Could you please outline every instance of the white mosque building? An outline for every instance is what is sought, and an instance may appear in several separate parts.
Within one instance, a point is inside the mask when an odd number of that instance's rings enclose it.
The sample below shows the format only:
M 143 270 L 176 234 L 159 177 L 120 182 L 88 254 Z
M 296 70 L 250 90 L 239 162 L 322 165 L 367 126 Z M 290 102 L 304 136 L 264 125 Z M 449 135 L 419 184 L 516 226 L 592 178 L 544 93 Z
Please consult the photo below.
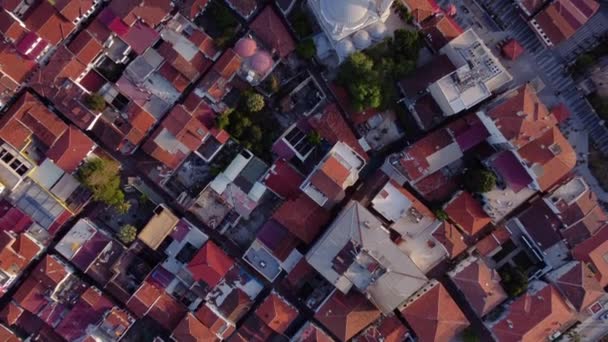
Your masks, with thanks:
M 308 4 L 325 34 L 315 37 L 318 54 L 321 59 L 330 54 L 333 49 L 341 62 L 347 56 L 356 51 L 369 47 L 373 42 L 382 40 L 387 34 L 387 29 L 384 23 L 389 16 L 391 6 L 394 0 L 308 0 Z

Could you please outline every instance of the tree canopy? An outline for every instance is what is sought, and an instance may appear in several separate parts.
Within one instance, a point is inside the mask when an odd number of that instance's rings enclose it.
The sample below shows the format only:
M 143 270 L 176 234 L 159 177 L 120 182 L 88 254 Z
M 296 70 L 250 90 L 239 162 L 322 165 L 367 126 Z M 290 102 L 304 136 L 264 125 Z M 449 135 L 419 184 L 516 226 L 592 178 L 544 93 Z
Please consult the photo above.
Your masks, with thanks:
M 257 93 L 253 93 L 246 95 L 246 106 L 248 111 L 252 113 L 255 113 L 260 111 L 264 108 L 265 104 L 265 101 L 263 96 Z
M 137 228 L 133 226 L 128 224 L 123 226 L 122 226 L 117 236 L 120 241 L 127 245 L 131 243 L 136 239 L 137 235 Z
M 316 54 L 316 47 L 313 40 L 311 38 L 307 38 L 299 43 L 296 48 L 297 55 L 304 59 L 312 59 Z
M 477 193 L 484 193 L 492 190 L 496 185 L 496 175 L 492 172 L 486 169 L 480 168 L 474 168 L 466 171 L 464 178 L 464 182 L 465 186 L 470 192 Z
M 106 102 L 102 95 L 96 94 L 90 94 L 85 97 L 85 104 L 90 110 L 94 111 L 99 112 L 103 111 L 106 107 Z
M 125 200 L 124 195 L 120 187 L 119 166 L 117 162 L 104 158 L 95 158 L 86 162 L 79 170 L 78 177 L 81 182 L 85 186 L 93 193 L 93 199 L 120 209 L 124 207 Z

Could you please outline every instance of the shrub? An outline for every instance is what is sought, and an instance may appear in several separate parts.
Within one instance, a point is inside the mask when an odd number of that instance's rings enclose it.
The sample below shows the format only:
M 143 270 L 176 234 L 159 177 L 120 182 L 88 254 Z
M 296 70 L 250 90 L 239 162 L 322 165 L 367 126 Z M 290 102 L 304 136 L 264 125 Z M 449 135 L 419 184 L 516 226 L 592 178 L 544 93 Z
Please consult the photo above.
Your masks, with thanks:
M 131 243 L 136 239 L 137 235 L 137 229 L 133 226 L 128 224 L 123 226 L 122 226 L 117 236 L 120 241 L 127 245 Z
M 308 137 L 307 138 L 309 143 L 313 145 L 320 145 L 322 142 L 322 138 L 320 134 L 316 131 L 311 131 L 308 135 Z
M 257 93 L 253 93 L 249 95 L 248 94 L 246 101 L 246 107 L 249 112 L 254 113 L 261 111 L 264 108 L 265 104 L 264 97 L 261 95 Z
M 96 112 L 100 112 L 104 110 L 106 108 L 106 104 L 105 100 L 102 95 L 96 94 L 89 94 L 91 95 L 86 95 L 85 100 L 85 105 L 91 110 Z
M 446 212 L 441 208 L 436 208 L 434 211 L 434 213 L 438 220 L 443 221 L 447 220 L 448 218 L 448 216 Z

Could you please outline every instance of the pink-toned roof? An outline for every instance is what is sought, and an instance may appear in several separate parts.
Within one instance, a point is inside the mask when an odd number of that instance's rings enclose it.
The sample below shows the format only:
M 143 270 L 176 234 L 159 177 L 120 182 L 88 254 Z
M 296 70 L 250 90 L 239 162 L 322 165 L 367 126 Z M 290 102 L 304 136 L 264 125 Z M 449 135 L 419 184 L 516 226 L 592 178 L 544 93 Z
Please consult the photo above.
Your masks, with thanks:
M 234 51 L 240 56 L 244 58 L 249 57 L 253 55 L 257 49 L 257 44 L 254 39 L 248 38 L 241 38 L 235 45 Z
M 295 43 L 290 33 L 287 28 L 283 23 L 281 19 L 272 6 L 267 6 L 256 18 L 250 25 L 250 27 L 257 36 L 268 46 L 281 57 L 285 57 L 295 50 Z
M 554 283 L 565 299 L 571 303 L 577 311 L 582 312 L 598 301 L 602 297 L 606 294 L 590 269 L 579 262 L 575 262 L 573 266 L 569 265 L 563 267 L 570 267 L 568 270 L 555 279 Z
M 451 340 L 463 330 L 469 326 L 469 322 L 447 291 L 440 283 L 438 283 L 413 302 L 401 310 L 402 315 L 412 328 L 419 340 L 427 342 L 434 341 L 439 342 Z
M 195 281 L 203 281 L 211 288 L 215 287 L 234 265 L 234 260 L 230 257 L 218 246 L 213 241 L 208 241 L 198 252 L 189 263 L 187 267 L 192 274 Z
M 360 293 L 356 291 L 351 291 L 346 295 L 336 289 L 331 296 L 316 312 L 315 318 L 338 338 L 342 341 L 347 341 L 364 329 L 370 324 L 380 317 L 380 311 Z
M 345 143 L 348 145 L 364 159 L 369 161 L 369 157 L 358 141 L 358 140 L 340 112 L 336 104 L 333 103 L 326 106 L 321 113 L 315 115 L 309 118 L 308 122 L 321 136 L 331 144 L 334 144 L 340 141 Z
M 557 0 L 537 14 L 534 18 L 537 24 L 552 43 L 554 46 L 572 37 L 598 10 L 600 6 L 598 2 L 594 0 Z
M 597 234 L 584 241 L 575 247 L 572 251 L 574 258 L 584 263 L 586 267 L 589 267 L 593 272 L 602 287 L 608 286 L 608 225 L 600 230 Z
M 541 168 L 540 176 L 537 176 L 537 180 L 540 186 L 541 190 L 545 191 L 569 174 L 576 165 L 577 156 L 575 151 L 558 127 L 554 126 L 541 136 L 529 143 L 519 149 L 520 156 L 525 160 L 528 167 L 534 169 Z
M 495 270 L 490 268 L 482 259 L 478 259 L 472 262 L 457 273 L 451 278 L 462 293 L 477 315 L 481 317 L 485 315 L 508 298 L 500 283 L 501 278 Z
M 329 221 L 331 216 L 329 212 L 321 207 L 304 193 L 300 193 L 298 197 L 286 201 L 277 209 L 272 218 L 289 230 L 293 235 L 297 237 L 305 243 L 309 244 L 318 236 L 322 229 Z
M 503 55 L 507 58 L 511 60 L 515 60 L 519 58 L 524 51 L 524 49 L 518 41 L 514 39 L 510 39 L 509 41 L 502 46 L 501 51 Z
M 275 292 L 272 292 L 255 311 L 256 315 L 268 326 L 277 333 L 281 334 L 285 332 L 291 323 L 295 320 L 298 315 L 298 310 Z
M 516 299 L 510 306 L 508 310 L 507 315 L 492 327 L 492 333 L 499 342 L 515 341 L 530 342 L 544 341 L 555 332 L 565 329 L 569 324 L 573 322 L 573 314 L 554 286 L 547 285 L 534 294 L 528 293 Z
M 491 222 L 491 218 L 486 214 L 482 207 L 480 202 L 473 197 L 468 191 L 462 191 L 455 195 L 445 208 L 445 211 L 452 220 L 470 236 L 474 236 L 487 225 Z
M 95 145 L 95 143 L 76 127 L 70 126 L 64 133 L 51 147 L 47 152 L 47 157 L 53 161 L 56 165 L 68 173 L 74 173 L 82 161 L 92 150 Z

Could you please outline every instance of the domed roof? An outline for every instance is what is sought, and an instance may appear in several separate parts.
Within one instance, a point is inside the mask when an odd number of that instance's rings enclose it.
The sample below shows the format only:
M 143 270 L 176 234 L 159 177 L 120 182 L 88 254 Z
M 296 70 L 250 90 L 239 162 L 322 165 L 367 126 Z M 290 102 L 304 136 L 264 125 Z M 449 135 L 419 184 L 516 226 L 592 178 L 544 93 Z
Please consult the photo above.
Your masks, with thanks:
M 384 23 L 380 22 L 375 22 L 377 23 L 372 24 L 368 29 L 369 32 L 374 39 L 381 39 L 385 37 L 387 30 L 387 29 Z
M 350 39 L 343 39 L 336 44 L 336 50 L 339 55 L 345 57 L 355 52 L 355 47 L 353 43 Z
M 368 32 L 364 30 L 361 30 L 356 32 L 353 36 L 353 40 L 354 44 L 357 49 L 365 49 L 371 45 L 371 40 L 370 36 Z
M 349 27 L 358 25 L 361 21 L 365 20 L 368 15 L 370 9 L 373 5 L 372 0 L 321 0 L 321 10 L 326 19 L 335 23 Z
M 264 75 L 272 67 L 273 63 L 272 56 L 271 58 L 270 54 L 264 51 L 259 51 L 253 55 L 250 61 L 251 67 L 257 74 Z
M 235 51 L 239 56 L 244 58 L 249 57 L 253 55 L 257 49 L 257 44 L 253 39 L 247 38 L 241 38 L 236 44 L 234 49 Z

